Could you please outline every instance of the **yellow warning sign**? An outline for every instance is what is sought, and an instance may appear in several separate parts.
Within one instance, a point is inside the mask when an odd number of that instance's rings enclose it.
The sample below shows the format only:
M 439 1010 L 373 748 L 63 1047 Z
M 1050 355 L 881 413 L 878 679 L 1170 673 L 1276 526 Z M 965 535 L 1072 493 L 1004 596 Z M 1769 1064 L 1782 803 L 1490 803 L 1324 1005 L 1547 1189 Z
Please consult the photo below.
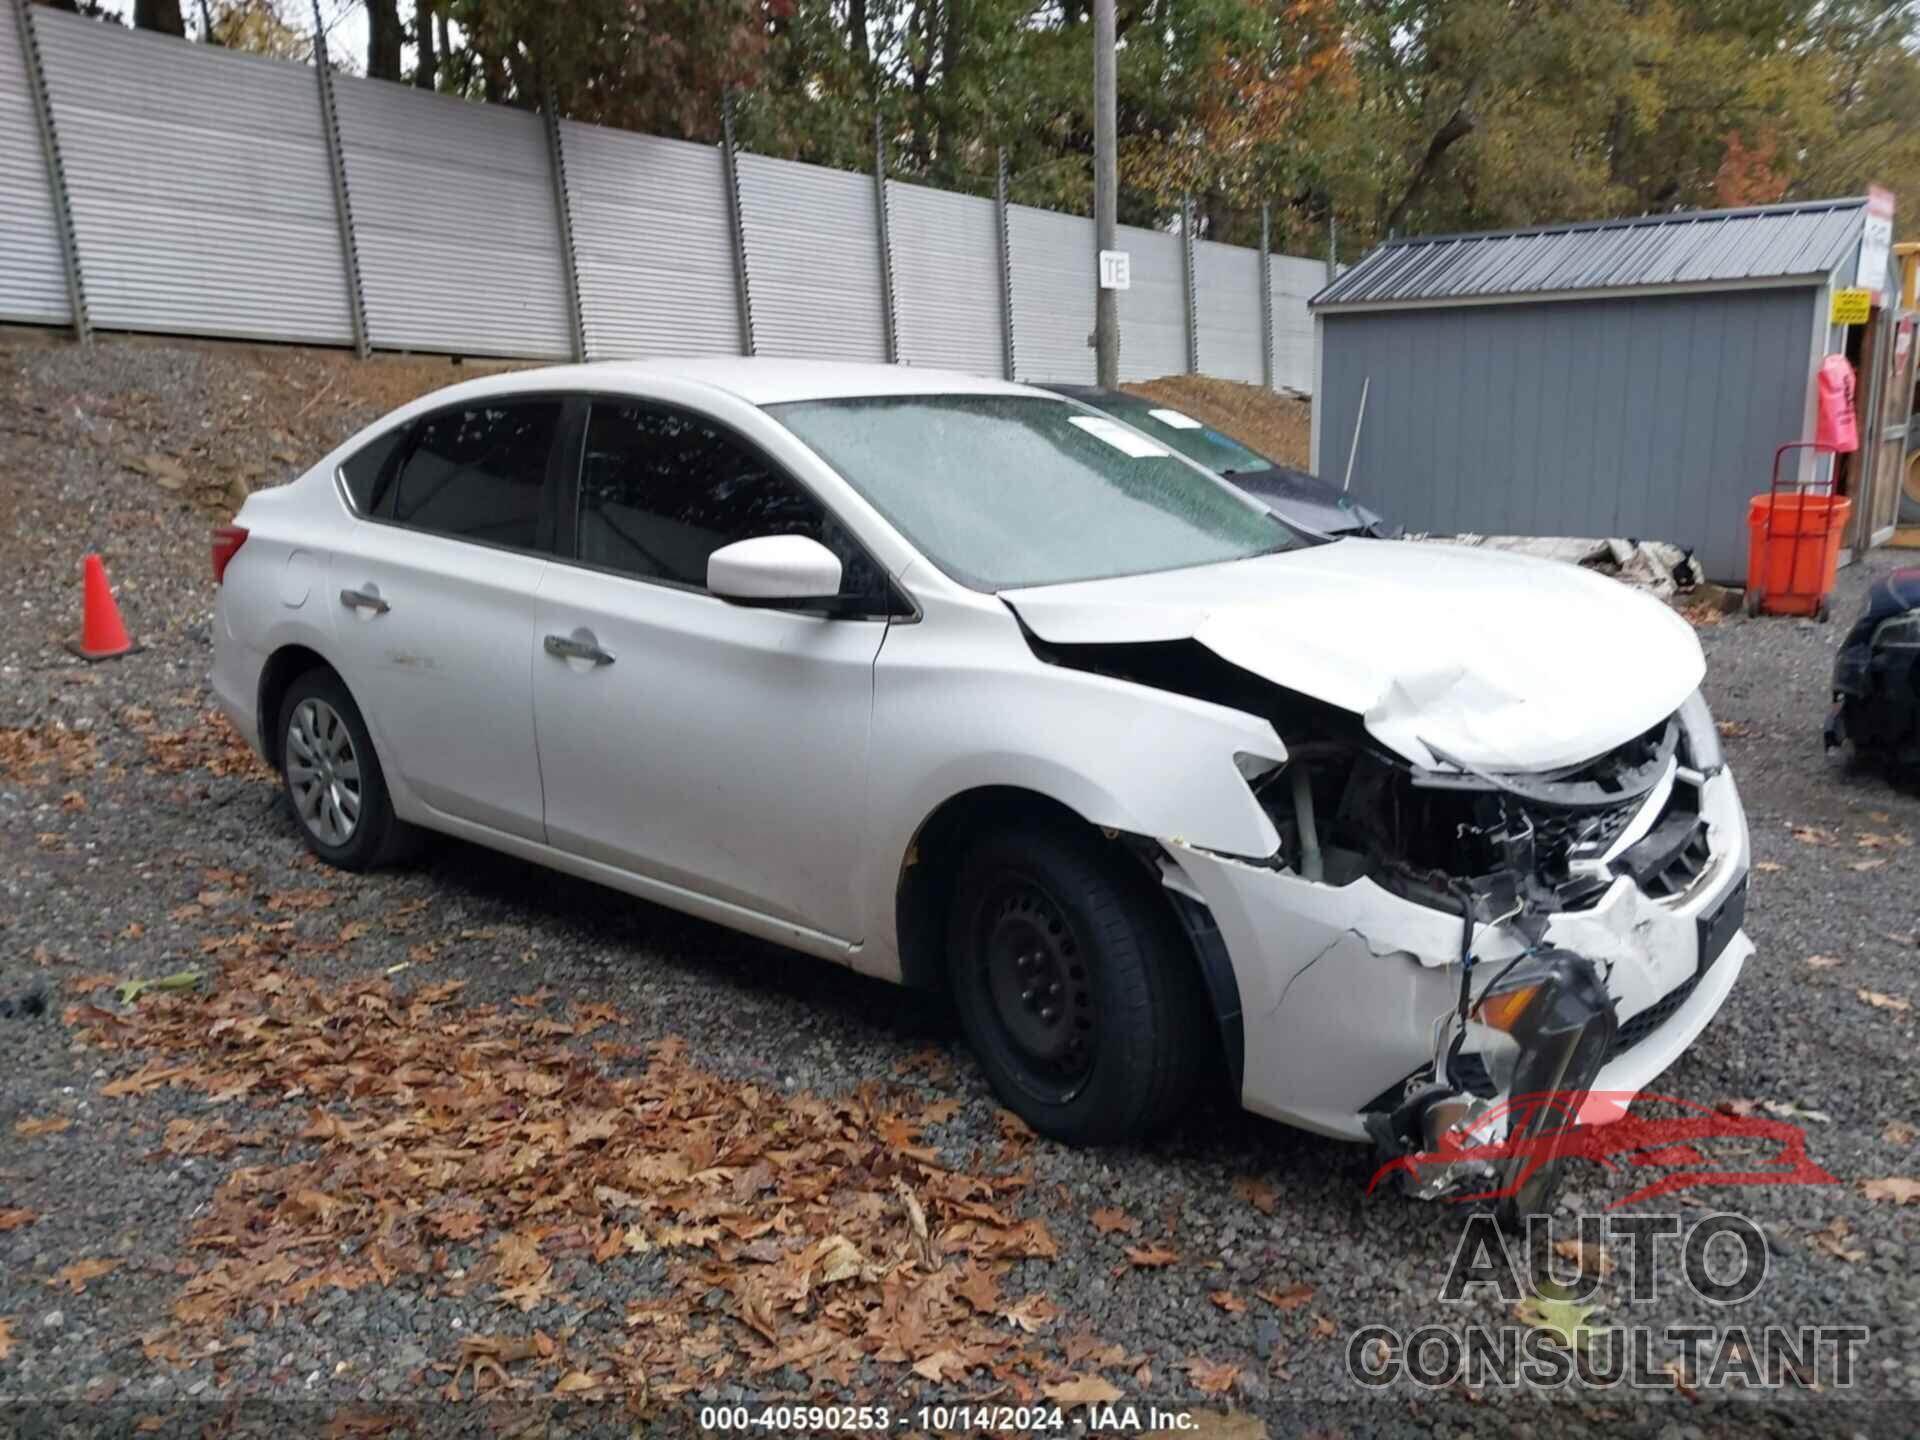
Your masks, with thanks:
M 1865 324 L 1869 319 L 1873 292 L 1863 287 L 1833 290 L 1831 305 L 1831 324 L 1846 326 Z

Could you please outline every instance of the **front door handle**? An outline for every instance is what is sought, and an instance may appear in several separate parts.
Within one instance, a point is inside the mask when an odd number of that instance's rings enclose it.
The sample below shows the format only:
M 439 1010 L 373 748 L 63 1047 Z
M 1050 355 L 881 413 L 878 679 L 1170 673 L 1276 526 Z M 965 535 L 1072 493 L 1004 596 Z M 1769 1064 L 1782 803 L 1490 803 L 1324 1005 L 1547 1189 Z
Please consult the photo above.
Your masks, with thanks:
M 377 615 L 387 613 L 391 608 L 390 604 L 375 591 L 356 589 L 343 589 L 340 593 L 340 601 L 343 606 L 352 609 L 366 609 Z
M 549 634 L 544 637 L 544 648 L 548 654 L 565 659 L 578 659 L 587 660 L 598 666 L 610 665 L 616 657 L 589 638 Z

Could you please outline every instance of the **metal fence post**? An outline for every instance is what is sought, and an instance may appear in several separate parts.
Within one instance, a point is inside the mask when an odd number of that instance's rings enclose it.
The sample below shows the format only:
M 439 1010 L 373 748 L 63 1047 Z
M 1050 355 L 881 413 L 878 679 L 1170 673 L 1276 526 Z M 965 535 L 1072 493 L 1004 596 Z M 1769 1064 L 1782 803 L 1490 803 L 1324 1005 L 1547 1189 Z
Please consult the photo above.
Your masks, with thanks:
M 371 349 L 357 249 L 353 227 L 344 151 L 332 82 L 332 74 L 326 43 L 326 30 L 315 0 L 315 64 L 323 133 L 332 181 L 334 204 L 354 347 L 359 358 L 368 358 Z
M 586 338 L 570 203 L 560 122 L 549 95 L 543 95 L 542 105 L 562 262 L 562 269 L 574 357 L 578 362 L 587 359 Z
M 92 345 L 92 329 L 86 301 L 76 229 L 50 101 L 48 86 L 29 0 L 13 0 L 32 107 L 35 115 L 54 211 L 75 338 L 83 347 Z
M 995 197 L 1001 278 L 1003 333 L 1003 378 L 1013 380 L 1016 373 L 1012 255 L 1008 193 L 1008 168 L 1005 148 L 997 149 Z
M 1262 384 L 1271 391 L 1274 387 L 1273 311 L 1272 304 L 1270 252 L 1270 205 L 1263 202 L 1260 213 L 1259 292 L 1262 347 Z
M 1195 263 L 1194 228 L 1194 209 L 1191 197 L 1187 195 L 1182 202 L 1182 228 L 1186 350 L 1188 373 L 1200 373 Z
M 734 126 L 732 93 L 730 89 L 723 93 L 723 159 L 733 237 L 737 299 L 741 332 L 742 353 L 750 357 L 755 354 L 755 341 L 751 305 L 748 260 Z
M 886 359 L 889 364 L 900 363 L 900 353 L 894 266 L 891 250 L 888 204 L 887 156 L 882 117 L 876 109 L 874 121 L 875 159 L 875 193 Z

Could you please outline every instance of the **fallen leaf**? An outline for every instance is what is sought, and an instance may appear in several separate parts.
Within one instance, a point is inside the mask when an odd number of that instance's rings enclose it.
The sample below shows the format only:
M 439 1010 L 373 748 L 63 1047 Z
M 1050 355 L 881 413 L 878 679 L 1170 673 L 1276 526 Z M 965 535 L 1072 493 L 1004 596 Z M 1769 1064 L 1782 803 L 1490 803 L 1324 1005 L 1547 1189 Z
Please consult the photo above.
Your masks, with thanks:
M 1867 1199 L 1875 1201 L 1888 1200 L 1897 1206 L 1920 1202 L 1920 1180 L 1906 1177 L 1889 1177 L 1862 1181 L 1862 1189 Z
M 14 1130 L 17 1136 L 32 1137 L 60 1133 L 65 1131 L 71 1127 L 72 1121 L 70 1117 L 61 1115 L 36 1118 L 26 1118 L 15 1123 Z
M 17 1342 L 12 1330 L 14 1322 L 13 1317 L 0 1317 L 0 1362 L 9 1357 Z
M 1599 1330 L 1586 1322 L 1602 1307 L 1549 1297 L 1535 1296 L 1524 1300 L 1513 1308 L 1514 1318 L 1531 1327 L 1545 1331 L 1567 1349 L 1586 1348 Z
M 1315 1338 L 1324 1339 L 1333 1338 L 1338 1332 L 1337 1323 L 1330 1317 L 1323 1315 L 1317 1315 L 1312 1318 L 1309 1328 L 1310 1332 Z
M 1820 846 L 1837 844 L 1840 836 L 1834 831 L 1813 825 L 1795 825 L 1790 828 L 1791 838 L 1799 843 Z
M 1291 1312 L 1311 1302 L 1315 1294 L 1314 1287 L 1300 1281 L 1282 1292 L 1266 1289 L 1254 1291 L 1257 1297 L 1283 1312 Z
M 1246 1302 L 1234 1293 L 1226 1290 L 1216 1290 L 1209 1293 L 1209 1299 L 1216 1307 L 1229 1314 L 1240 1314 L 1245 1312 L 1247 1308 Z
M 1068 1409 L 1117 1403 L 1122 1397 L 1122 1391 L 1099 1376 L 1074 1376 L 1063 1382 L 1041 1385 L 1042 1393 L 1057 1405 Z
M 935 1383 L 962 1379 L 967 1374 L 969 1367 L 958 1351 L 951 1349 L 939 1349 L 915 1362 L 911 1368 L 913 1372 Z
M 0 1232 L 10 1231 L 32 1223 L 40 1218 L 39 1213 L 29 1208 L 20 1207 L 0 1211 Z
M 1755 861 L 1752 868 L 1758 872 L 1767 873 L 1775 873 L 1783 871 L 1786 867 L 1779 862 L 1767 861 Z
M 1149 1244 L 1141 1247 L 1127 1247 L 1125 1253 L 1128 1260 L 1133 1266 L 1140 1268 L 1159 1268 L 1175 1264 L 1180 1258 L 1178 1252 L 1157 1244 Z
M 1770 1100 L 1762 1102 L 1762 1107 L 1766 1112 L 1779 1118 L 1822 1124 L 1833 1124 L 1833 1116 L 1827 1112 L 1800 1106 L 1796 1103 Z
M 75 1294 L 84 1293 L 88 1282 L 106 1275 L 119 1268 L 122 1262 L 118 1259 L 95 1257 L 72 1262 L 58 1271 L 47 1284 L 56 1288 L 63 1286 Z
M 1849 867 L 1852 871 L 1861 872 L 1870 871 L 1884 866 L 1887 862 L 1882 858 L 1873 858 L 1852 862 Z
M 1856 843 L 1860 848 L 1870 849 L 1909 848 L 1913 842 L 1911 836 L 1903 833 L 1882 834 L 1874 832 L 1864 832 L 1858 835 Z
M 574 1370 L 564 1375 L 555 1385 L 555 1394 L 569 1394 L 596 1388 L 601 1383 L 583 1371 Z
M 1555 1242 L 1552 1247 L 1554 1253 L 1574 1263 L 1580 1273 L 1603 1279 L 1611 1275 L 1617 1266 L 1611 1255 L 1599 1244 L 1587 1245 L 1581 1239 L 1571 1237 Z
M 1232 1182 L 1232 1193 L 1263 1214 L 1270 1216 L 1276 1213 L 1278 1206 L 1278 1195 L 1269 1184 L 1251 1177 L 1240 1177 Z
M 1036 1333 L 1059 1317 L 1062 1312 L 1045 1295 L 1034 1294 L 1001 1311 L 1002 1316 L 1015 1328 L 1026 1333 Z
M 1090 1218 L 1094 1226 L 1101 1234 L 1110 1234 L 1120 1232 L 1137 1233 L 1140 1227 L 1139 1222 L 1121 1210 L 1114 1208 L 1099 1208 L 1092 1212 Z
M 1883 1130 L 1882 1138 L 1890 1144 L 1905 1146 L 1913 1144 L 1916 1139 L 1920 1137 L 1920 1130 L 1908 1122 L 1897 1120 L 1889 1122 Z
M 1213 1395 L 1221 1394 L 1232 1388 L 1239 1376 L 1239 1367 L 1228 1362 L 1214 1362 L 1196 1358 L 1188 1361 L 1185 1368 L 1193 1385 L 1204 1394 Z
M 1837 967 L 1845 963 L 1844 958 L 1824 955 L 1815 955 L 1807 958 L 1805 962 L 1809 967 L 1816 969 L 1827 969 Z
M 1906 1013 L 1912 1010 L 1911 1002 L 1903 998 L 1862 988 L 1856 991 L 1858 998 L 1870 1006 L 1898 1013 Z
M 1868 1258 L 1865 1251 L 1848 1243 L 1853 1232 L 1849 1223 L 1842 1218 L 1834 1217 L 1825 1228 L 1814 1233 L 1811 1238 L 1815 1247 L 1824 1253 L 1852 1264 L 1857 1264 Z
M 198 969 L 176 972 L 154 980 L 132 979 L 121 983 L 115 988 L 123 1004 L 131 1004 L 149 990 L 162 991 L 177 991 L 190 989 L 198 985 L 203 975 Z

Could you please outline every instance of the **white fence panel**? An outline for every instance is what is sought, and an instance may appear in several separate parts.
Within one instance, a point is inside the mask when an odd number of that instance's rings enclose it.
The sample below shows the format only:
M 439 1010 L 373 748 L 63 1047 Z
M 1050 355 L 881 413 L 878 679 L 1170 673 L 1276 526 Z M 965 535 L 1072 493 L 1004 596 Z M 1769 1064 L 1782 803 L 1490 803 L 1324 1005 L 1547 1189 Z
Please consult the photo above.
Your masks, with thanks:
M 90 319 L 100 328 L 339 343 L 351 341 L 351 319 L 315 74 L 312 69 L 41 10 L 34 15 L 73 213 Z
M 1118 247 L 1130 255 L 1130 288 L 1118 294 L 1120 341 L 1119 374 L 1122 381 L 1146 380 L 1185 372 L 1187 368 L 1184 257 L 1182 241 L 1177 235 L 1131 226 L 1118 226 L 1116 232 Z
M 887 353 L 878 226 L 872 177 L 742 153 L 738 165 L 756 355 L 885 362 Z
M 1274 322 L 1274 386 L 1310 394 L 1314 384 L 1314 329 L 1306 301 L 1327 284 L 1327 270 L 1322 261 L 1278 255 L 1269 257 Z
M 9 5 L 0 5 L 0 319 L 65 325 L 72 320 L 53 197 L 39 129 L 30 97 L 27 64 L 16 18 Z
M 1203 374 L 1259 385 L 1263 380 L 1261 294 L 1258 250 L 1199 239 L 1195 246 L 1195 279 L 1199 369 Z
M 536 358 L 568 358 L 573 348 L 557 217 L 543 121 L 531 113 L 440 96 L 391 82 L 340 77 L 335 92 L 371 344 L 381 348 Z
M 738 355 L 744 350 L 724 160 L 719 148 L 562 121 L 562 131 L 587 351 L 590 359 L 685 355 Z
M 900 357 L 907 364 L 945 368 L 998 377 L 1004 373 L 1004 310 L 996 206 L 989 200 L 897 182 L 888 182 L 889 234 L 893 256 Z
M 1013 287 L 1013 320 L 1016 377 L 1024 381 L 1092 384 L 1096 377 L 1095 355 L 1088 342 L 1094 326 L 1095 232 L 1092 220 L 1017 205 L 1009 207 Z

